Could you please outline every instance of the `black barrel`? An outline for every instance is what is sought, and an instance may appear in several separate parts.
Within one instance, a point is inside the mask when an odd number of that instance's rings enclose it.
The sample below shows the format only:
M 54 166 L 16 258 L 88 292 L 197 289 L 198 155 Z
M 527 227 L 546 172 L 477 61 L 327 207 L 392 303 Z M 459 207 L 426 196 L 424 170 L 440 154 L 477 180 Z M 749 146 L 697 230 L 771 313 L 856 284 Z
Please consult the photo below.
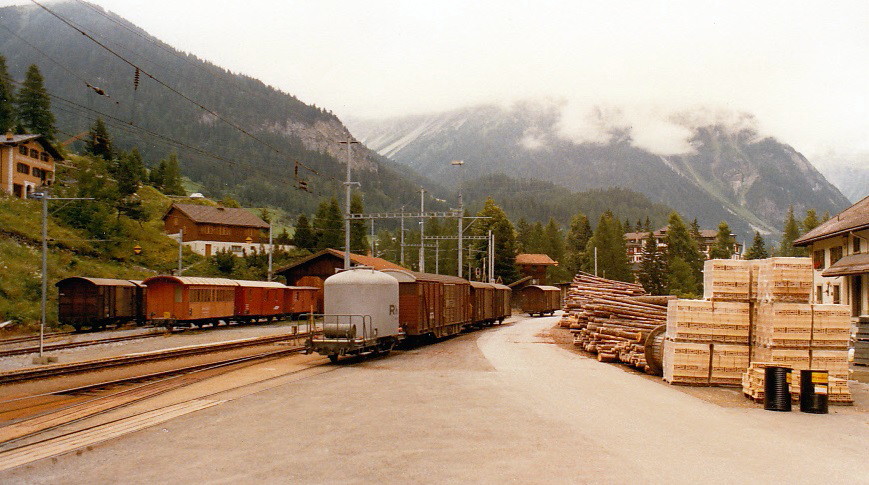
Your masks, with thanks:
M 791 369 L 787 367 L 770 366 L 765 368 L 765 382 L 764 409 L 774 411 L 791 411 L 791 398 L 789 386 L 789 376 Z
M 800 411 L 805 413 L 824 414 L 828 414 L 829 375 L 827 370 L 800 370 Z

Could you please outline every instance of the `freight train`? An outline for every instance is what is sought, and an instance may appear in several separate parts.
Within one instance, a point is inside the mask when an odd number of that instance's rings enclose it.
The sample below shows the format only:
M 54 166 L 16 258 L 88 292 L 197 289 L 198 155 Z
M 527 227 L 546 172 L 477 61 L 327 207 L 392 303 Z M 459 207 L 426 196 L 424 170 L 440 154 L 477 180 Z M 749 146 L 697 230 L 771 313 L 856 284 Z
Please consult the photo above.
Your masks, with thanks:
M 503 322 L 511 313 L 511 289 L 503 285 L 468 281 L 458 277 L 391 269 L 378 271 L 368 268 L 359 267 L 342 271 L 326 279 L 324 283 L 324 299 L 323 332 L 305 342 L 308 350 L 328 356 L 333 362 L 343 355 L 387 353 L 400 341 L 406 338 L 436 337 L 441 338 L 461 332 L 464 328 L 484 326 Z
M 316 304 L 318 287 L 286 286 L 281 283 L 196 277 L 156 276 L 141 281 L 99 278 L 71 277 L 58 281 L 58 318 L 60 323 L 73 326 L 77 330 L 88 328 L 95 330 L 111 325 L 120 325 L 131 322 L 141 325 L 148 324 L 167 326 L 200 326 L 222 322 L 246 322 L 267 321 L 295 317 L 312 311 Z

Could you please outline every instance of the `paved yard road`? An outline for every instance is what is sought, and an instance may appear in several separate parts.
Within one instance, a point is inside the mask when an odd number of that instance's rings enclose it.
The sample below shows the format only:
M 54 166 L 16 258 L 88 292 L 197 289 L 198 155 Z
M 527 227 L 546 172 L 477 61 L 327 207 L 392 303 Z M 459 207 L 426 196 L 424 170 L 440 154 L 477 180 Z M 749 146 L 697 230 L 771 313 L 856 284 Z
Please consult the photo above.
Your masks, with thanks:
M 334 366 L 335 370 L 211 407 L 94 447 L 79 454 L 69 454 L 0 473 L 1 483 L 168 483 L 247 483 L 252 481 L 294 483 L 450 482 L 504 483 L 869 483 L 869 416 L 847 409 L 828 415 L 768 412 L 756 409 L 722 407 L 560 348 L 545 337 L 555 318 L 521 319 L 516 323 L 464 335 L 438 344 L 401 352 L 387 358 Z

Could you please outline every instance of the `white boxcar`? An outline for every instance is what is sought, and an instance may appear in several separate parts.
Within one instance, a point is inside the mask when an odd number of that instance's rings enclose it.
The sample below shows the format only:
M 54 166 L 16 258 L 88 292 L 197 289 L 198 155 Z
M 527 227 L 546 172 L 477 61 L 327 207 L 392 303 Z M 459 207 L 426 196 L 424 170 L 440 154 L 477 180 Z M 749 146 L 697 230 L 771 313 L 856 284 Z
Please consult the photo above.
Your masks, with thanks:
M 388 352 L 400 339 L 399 316 L 399 285 L 396 279 L 388 275 L 369 268 L 354 268 L 349 270 L 342 271 L 326 279 L 324 283 L 324 300 L 323 333 L 309 340 L 308 345 L 309 349 L 328 356 L 334 362 L 340 355 Z

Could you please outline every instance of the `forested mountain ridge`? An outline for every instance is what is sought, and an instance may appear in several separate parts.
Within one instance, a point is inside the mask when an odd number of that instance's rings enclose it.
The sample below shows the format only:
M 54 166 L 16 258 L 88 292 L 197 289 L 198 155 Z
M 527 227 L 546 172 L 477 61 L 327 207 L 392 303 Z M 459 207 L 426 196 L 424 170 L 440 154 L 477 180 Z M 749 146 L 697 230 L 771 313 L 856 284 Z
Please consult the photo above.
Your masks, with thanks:
M 125 150 L 137 145 L 147 161 L 154 163 L 171 151 L 178 152 L 183 174 L 202 185 L 202 190 L 214 198 L 230 193 L 249 205 L 274 205 L 292 212 L 313 212 L 320 196 L 338 193 L 347 158 L 346 145 L 337 144 L 351 134 L 334 114 L 267 85 L 249 76 L 233 73 L 168 46 L 122 18 L 93 5 L 78 1 L 50 3 L 49 8 L 146 72 L 137 73 L 135 69 L 44 10 L 35 6 L 0 7 L 0 54 L 5 55 L 12 80 L 21 81 L 29 64 L 38 64 L 50 94 L 61 141 L 86 132 L 98 115 L 104 117 L 117 147 Z M 372 208 L 391 208 L 414 199 L 419 183 L 426 180 L 360 145 L 352 146 L 353 167 L 364 181 L 365 203 Z M 220 116 L 214 115 L 149 78 L 149 74 Z M 295 179 L 295 160 L 319 172 L 315 174 L 301 166 Z M 296 190 L 300 180 L 308 183 L 312 193 Z M 224 122 L 219 116 L 248 131 L 253 138 Z M 104 91 L 107 96 L 98 95 L 87 83 Z
M 556 107 L 526 101 L 508 108 L 486 105 L 437 114 L 412 116 L 381 120 L 346 120 L 352 132 L 373 149 L 445 183 L 455 181 L 459 175 L 443 160 L 464 159 L 468 177 L 497 173 L 547 180 L 576 191 L 617 186 L 639 191 L 654 201 L 670 206 L 690 218 L 697 217 L 704 227 L 714 227 L 722 220 L 727 220 L 738 234 L 748 238 L 755 228 L 767 234 L 778 234 L 790 204 L 800 213 L 809 208 L 835 213 L 849 205 L 847 199 L 815 169 L 807 159 L 791 147 L 769 137 L 761 137 L 751 128 L 712 124 L 693 127 L 690 143 L 693 154 L 662 156 L 640 147 L 632 138 L 630 129 L 615 130 L 606 142 L 576 142 L 561 133 L 561 111 Z

